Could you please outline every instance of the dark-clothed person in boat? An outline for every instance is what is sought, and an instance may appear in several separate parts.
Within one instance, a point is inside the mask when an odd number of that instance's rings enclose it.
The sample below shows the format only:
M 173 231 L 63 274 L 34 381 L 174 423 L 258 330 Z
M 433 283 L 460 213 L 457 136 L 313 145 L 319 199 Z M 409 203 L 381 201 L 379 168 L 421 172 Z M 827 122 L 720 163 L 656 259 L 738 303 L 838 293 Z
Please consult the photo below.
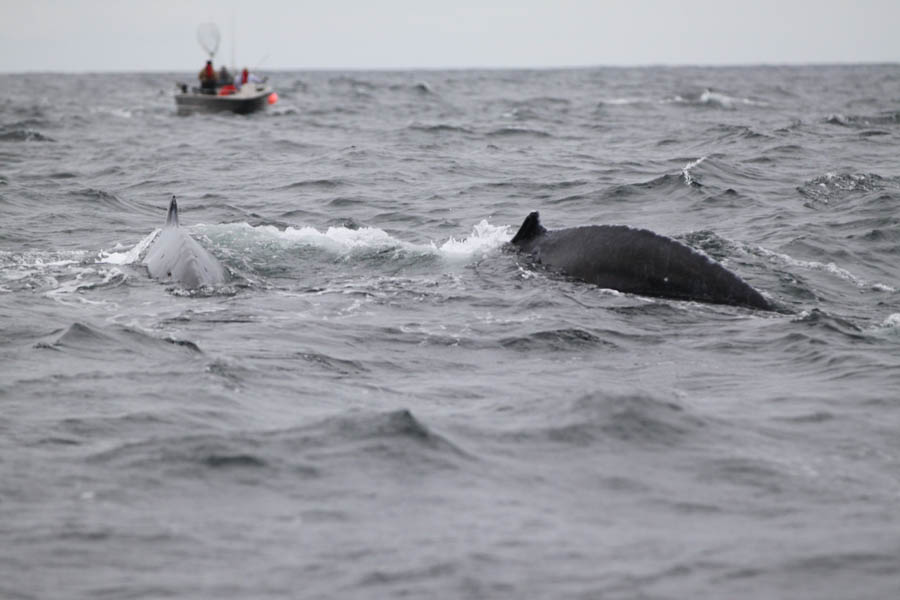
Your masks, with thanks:
M 215 94 L 217 81 L 217 77 L 211 60 L 208 60 L 204 68 L 199 72 L 198 77 L 201 83 L 202 93 Z

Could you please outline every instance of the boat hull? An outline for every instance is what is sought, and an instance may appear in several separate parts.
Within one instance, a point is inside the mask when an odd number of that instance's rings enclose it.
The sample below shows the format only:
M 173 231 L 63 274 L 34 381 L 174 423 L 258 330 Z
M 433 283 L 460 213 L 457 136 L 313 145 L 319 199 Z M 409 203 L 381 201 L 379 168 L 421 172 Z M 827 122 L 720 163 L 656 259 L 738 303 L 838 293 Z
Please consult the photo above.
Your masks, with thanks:
M 194 91 L 186 93 L 176 93 L 175 98 L 176 106 L 178 114 L 229 112 L 239 114 L 248 114 L 267 107 L 269 95 L 274 91 L 267 86 L 256 86 L 247 91 L 242 88 L 241 92 L 229 95 L 221 95 L 205 94 Z

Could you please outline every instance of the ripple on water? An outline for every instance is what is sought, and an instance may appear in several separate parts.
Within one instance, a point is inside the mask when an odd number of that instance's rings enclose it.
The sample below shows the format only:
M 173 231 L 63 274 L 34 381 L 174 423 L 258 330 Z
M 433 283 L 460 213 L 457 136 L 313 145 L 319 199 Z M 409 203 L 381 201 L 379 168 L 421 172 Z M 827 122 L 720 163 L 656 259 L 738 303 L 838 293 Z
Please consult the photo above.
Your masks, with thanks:
M 445 437 L 422 424 L 408 409 L 380 413 L 351 412 L 286 430 L 240 431 L 155 439 L 123 444 L 113 449 L 94 454 L 91 461 L 141 471 L 148 476 L 164 475 L 182 477 L 213 477 L 215 471 L 246 469 L 257 471 L 266 478 L 297 477 L 315 478 L 329 476 L 351 477 L 353 473 L 366 473 L 372 470 L 400 473 L 427 472 L 459 469 L 472 459 L 467 452 Z

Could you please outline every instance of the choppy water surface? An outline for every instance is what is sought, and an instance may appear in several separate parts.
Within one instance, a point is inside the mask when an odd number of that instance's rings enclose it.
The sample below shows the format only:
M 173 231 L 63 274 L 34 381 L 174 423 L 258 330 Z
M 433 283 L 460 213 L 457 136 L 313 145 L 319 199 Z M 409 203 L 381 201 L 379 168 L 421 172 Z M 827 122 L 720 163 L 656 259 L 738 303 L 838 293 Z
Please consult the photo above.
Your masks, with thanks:
M 900 68 L 888 67 L 595 69 L 546 71 L 272 73 L 281 101 L 262 115 L 177 117 L 172 94 L 178 74 L 0 75 L 0 595 L 9 598 L 366 598 L 408 596 L 452 598 L 888 598 L 900 590 L 900 161 Z M 619 294 L 537 271 L 502 247 L 533 208 L 550 228 L 609 222 L 646 227 L 702 250 L 745 278 L 781 308 L 777 313 Z M 179 196 L 182 224 L 229 269 L 228 286 L 195 294 L 149 279 L 141 261 L 173 193 Z

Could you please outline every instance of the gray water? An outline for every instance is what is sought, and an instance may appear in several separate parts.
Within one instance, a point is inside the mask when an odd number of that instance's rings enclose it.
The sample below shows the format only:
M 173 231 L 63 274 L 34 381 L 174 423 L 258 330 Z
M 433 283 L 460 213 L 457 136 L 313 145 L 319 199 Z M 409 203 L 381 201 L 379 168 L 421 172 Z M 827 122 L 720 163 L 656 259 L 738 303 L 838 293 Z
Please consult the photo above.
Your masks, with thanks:
M 900 590 L 900 189 L 900 67 L 886 66 L 598 69 L 533 71 L 269 72 L 281 101 L 259 114 L 178 117 L 172 96 L 181 74 L 0 75 L 0 598 L 895 598 Z M 774 312 L 621 294 L 542 271 L 504 247 L 529 211 L 538 209 L 547 228 L 613 223 L 649 228 L 705 252 L 745 279 L 780 308 Z M 231 281 L 218 289 L 190 291 L 150 279 L 141 261 L 175 193 L 183 225 L 228 268 Z

